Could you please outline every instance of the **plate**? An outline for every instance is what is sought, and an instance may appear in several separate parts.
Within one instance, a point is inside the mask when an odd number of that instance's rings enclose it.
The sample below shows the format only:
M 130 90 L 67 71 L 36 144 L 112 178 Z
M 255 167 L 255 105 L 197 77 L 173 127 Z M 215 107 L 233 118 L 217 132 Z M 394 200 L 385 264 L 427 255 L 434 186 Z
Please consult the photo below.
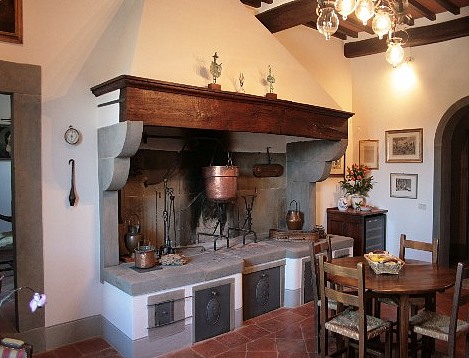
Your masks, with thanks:
M 361 208 L 360 206 L 360 211 L 371 211 L 372 209 L 372 207 L 370 206 L 362 206 Z

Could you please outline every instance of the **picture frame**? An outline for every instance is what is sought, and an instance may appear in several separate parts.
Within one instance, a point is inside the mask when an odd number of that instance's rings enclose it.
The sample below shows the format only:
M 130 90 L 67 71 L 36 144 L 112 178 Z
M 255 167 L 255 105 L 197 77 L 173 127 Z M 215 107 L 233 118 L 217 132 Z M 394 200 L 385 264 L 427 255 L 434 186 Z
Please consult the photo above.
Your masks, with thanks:
M 423 128 L 416 128 L 418 129 L 390 130 L 385 132 L 386 162 L 389 163 L 423 163 Z
M 418 181 L 418 174 L 393 173 L 390 173 L 390 197 L 417 199 Z
M 332 160 L 332 165 L 330 173 L 330 176 L 335 177 L 345 177 L 345 155 L 340 158 L 340 159 L 333 161 Z
M 2 0 L 0 3 L 0 41 L 14 43 L 23 43 L 23 25 L 22 0 Z
M 359 140 L 359 164 L 365 165 L 370 169 L 379 169 L 379 140 Z

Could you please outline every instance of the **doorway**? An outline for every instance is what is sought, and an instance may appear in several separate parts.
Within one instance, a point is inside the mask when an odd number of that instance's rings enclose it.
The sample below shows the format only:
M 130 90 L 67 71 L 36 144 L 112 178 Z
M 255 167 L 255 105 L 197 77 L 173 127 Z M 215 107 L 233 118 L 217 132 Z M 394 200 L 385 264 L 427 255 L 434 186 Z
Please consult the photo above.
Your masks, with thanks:
M 12 141 L 11 176 L 12 198 L 12 228 L 14 239 L 13 247 L 15 280 L 15 287 L 27 286 L 36 288 L 40 292 L 44 292 L 44 270 L 43 249 L 41 163 L 41 70 L 39 66 L 0 61 L 0 93 L 9 94 L 11 101 L 11 133 Z M 45 317 L 44 310 L 37 311 L 33 314 L 29 309 L 29 302 L 31 298 L 28 292 L 21 291 L 15 298 L 16 330 L 20 333 L 14 337 L 25 339 L 40 348 L 44 345 L 44 330 L 36 332 L 35 337 L 28 337 L 27 332 L 45 326 Z
M 468 231 L 469 203 L 469 97 L 465 97 L 451 106 L 443 116 L 436 130 L 434 146 L 435 155 L 434 170 L 434 209 L 433 236 L 440 239 L 439 264 L 446 266 L 453 265 L 459 261 L 469 261 L 469 235 Z

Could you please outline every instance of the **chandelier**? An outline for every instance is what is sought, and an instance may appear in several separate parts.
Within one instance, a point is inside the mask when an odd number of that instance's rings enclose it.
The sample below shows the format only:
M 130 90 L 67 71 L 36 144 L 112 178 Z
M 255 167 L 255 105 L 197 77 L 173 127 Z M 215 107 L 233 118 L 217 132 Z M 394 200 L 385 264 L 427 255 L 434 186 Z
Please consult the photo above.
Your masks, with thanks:
M 400 28 L 411 18 L 409 14 L 405 14 L 404 11 L 408 4 L 408 0 L 318 0 L 318 4 L 316 10 L 318 16 L 317 23 L 317 28 L 320 33 L 324 35 L 327 41 L 337 31 L 339 24 L 339 19 L 338 14 L 342 16 L 343 20 L 346 20 L 348 16 L 354 12 L 357 18 L 365 25 L 372 18 L 372 29 L 381 41 L 387 34 L 387 43 L 386 60 L 395 68 L 404 61 L 404 53 L 403 46 L 408 38 L 407 32 Z

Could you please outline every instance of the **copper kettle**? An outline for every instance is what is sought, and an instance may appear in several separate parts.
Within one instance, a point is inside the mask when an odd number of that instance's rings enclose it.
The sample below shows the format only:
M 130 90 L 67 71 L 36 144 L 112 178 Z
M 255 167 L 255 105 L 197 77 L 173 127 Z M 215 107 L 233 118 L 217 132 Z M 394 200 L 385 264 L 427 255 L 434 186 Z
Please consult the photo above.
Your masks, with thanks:
M 296 200 L 292 200 L 289 205 L 289 209 L 287 212 L 286 219 L 286 223 L 289 230 L 301 230 L 303 226 L 303 217 L 301 212 L 300 212 L 298 203 Z M 295 210 L 292 210 L 291 207 L 294 202 L 295 204 Z

